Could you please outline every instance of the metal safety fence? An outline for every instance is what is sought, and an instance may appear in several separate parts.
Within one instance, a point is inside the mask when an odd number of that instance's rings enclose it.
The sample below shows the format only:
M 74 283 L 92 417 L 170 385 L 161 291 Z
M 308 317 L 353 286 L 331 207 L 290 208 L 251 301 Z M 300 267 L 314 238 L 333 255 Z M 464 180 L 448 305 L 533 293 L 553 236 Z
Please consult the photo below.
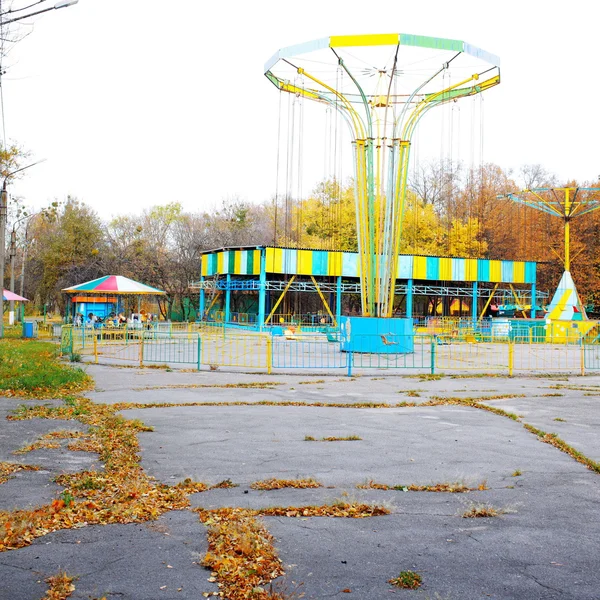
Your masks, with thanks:
M 138 364 L 187 364 L 199 369 L 227 367 L 271 372 L 275 370 L 290 371 L 307 369 L 329 371 L 338 369 L 350 375 L 360 370 L 371 371 L 375 370 L 423 373 L 489 373 L 502 374 L 559 372 L 579 374 L 600 370 L 600 345 L 597 338 L 569 336 L 545 338 L 531 334 L 501 338 L 496 336 L 468 333 L 459 336 L 418 334 L 402 336 L 363 335 L 354 337 L 351 344 L 330 332 L 283 333 L 278 335 L 196 324 L 174 324 L 168 328 L 120 329 L 63 326 L 60 347 L 62 354 L 92 356 L 94 360 L 121 361 Z

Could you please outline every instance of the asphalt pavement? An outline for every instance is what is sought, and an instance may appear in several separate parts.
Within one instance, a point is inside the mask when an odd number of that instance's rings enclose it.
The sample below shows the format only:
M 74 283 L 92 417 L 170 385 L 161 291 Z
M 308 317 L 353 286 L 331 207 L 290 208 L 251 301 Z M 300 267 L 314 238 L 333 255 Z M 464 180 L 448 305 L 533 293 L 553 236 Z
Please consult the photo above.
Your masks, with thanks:
M 317 505 L 355 501 L 374 503 L 391 509 L 389 515 L 358 519 L 323 517 L 263 517 L 287 573 L 274 586 L 307 599 L 396 597 L 463 600 L 483 598 L 565 599 L 600 599 L 600 476 L 525 429 L 523 422 L 554 434 L 591 459 L 600 461 L 600 377 L 447 377 L 267 375 L 86 366 L 97 387 L 85 395 L 98 403 L 178 404 L 182 406 L 123 409 L 123 417 L 140 419 L 155 430 L 139 433 L 141 463 L 147 474 L 170 486 L 188 478 L 214 485 L 229 478 L 236 486 L 191 495 L 192 506 L 213 509 L 225 507 L 260 508 Z M 169 511 L 155 521 L 66 529 L 36 539 L 27 547 L 0 554 L 0 599 L 25 600 L 42 598 L 47 588 L 44 579 L 62 569 L 76 576 L 73 597 L 140 600 L 197 598 L 218 588 L 200 563 L 207 549 L 206 529 L 192 511 Z M 95 454 L 69 451 L 63 442 L 60 448 L 36 450 L 25 455 L 11 454 L 43 434 L 60 429 L 86 430 L 80 422 L 46 420 L 8 421 L 3 418 L 24 401 L 0 398 L 0 460 L 40 466 L 39 471 L 20 471 L 0 487 L 0 510 L 7 511 L 49 503 L 63 490 L 52 480 L 57 474 L 101 467 Z M 316 489 L 254 490 L 251 483 L 269 478 L 286 479 L 313 478 L 324 485 Z M 520 415 L 520 421 L 465 405 L 422 406 L 425 402 L 442 398 L 472 399 Z M 402 590 L 387 583 L 407 569 L 421 574 L 424 584 L 417 590 Z M 474 490 L 458 494 L 408 490 L 411 485 L 422 486 L 461 482 Z M 496 517 L 469 519 L 461 516 L 473 506 L 492 506 L 500 513 Z M 401 487 L 397 490 L 363 489 L 368 482 Z M 326 442 L 327 437 L 359 439 Z M 365 403 L 389 405 L 370 409 Z M 407 401 L 417 406 L 392 406 Z M 280 405 L 292 401 L 302 406 Z

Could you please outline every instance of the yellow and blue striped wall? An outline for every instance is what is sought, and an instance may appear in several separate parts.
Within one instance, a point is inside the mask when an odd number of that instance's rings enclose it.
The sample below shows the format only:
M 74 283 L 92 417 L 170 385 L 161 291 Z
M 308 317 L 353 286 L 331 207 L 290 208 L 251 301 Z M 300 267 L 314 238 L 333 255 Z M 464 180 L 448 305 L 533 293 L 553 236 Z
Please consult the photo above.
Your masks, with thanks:
M 252 249 L 226 249 L 205 254 L 201 257 L 201 274 L 205 276 L 226 275 L 260 275 L 261 252 L 265 252 L 266 274 L 359 277 L 359 259 L 357 253 L 267 247 Z M 397 278 L 406 280 L 476 282 L 536 284 L 536 262 L 402 255 L 399 258 Z

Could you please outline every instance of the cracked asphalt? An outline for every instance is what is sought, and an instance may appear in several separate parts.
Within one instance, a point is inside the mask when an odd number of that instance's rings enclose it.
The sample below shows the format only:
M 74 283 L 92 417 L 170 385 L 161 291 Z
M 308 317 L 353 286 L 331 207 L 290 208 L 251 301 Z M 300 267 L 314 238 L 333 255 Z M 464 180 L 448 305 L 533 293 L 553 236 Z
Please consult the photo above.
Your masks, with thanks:
M 593 460 L 600 461 L 600 376 L 490 377 L 459 378 L 299 376 L 209 372 L 198 373 L 88 365 L 87 369 L 96 381 L 96 390 L 85 395 L 96 402 L 177 403 L 183 406 L 125 409 L 124 417 L 140 419 L 155 431 L 139 433 L 143 469 L 159 480 L 172 485 L 189 477 L 212 485 L 228 478 L 239 486 L 192 495 L 192 506 L 207 508 L 319 505 L 345 499 L 383 504 L 391 509 L 391 515 L 361 519 L 264 517 L 287 574 L 274 585 L 307 598 L 407 598 L 463 600 L 485 598 L 562 599 L 600 599 L 600 476 L 553 446 L 543 443 L 523 427 L 523 422 L 556 435 Z M 77 577 L 72 599 L 111 598 L 138 600 L 197 598 L 217 588 L 199 563 L 207 549 L 206 529 L 191 511 L 170 511 L 151 523 L 97 526 L 60 531 L 35 540 L 29 547 L 0 554 L 0 599 L 42 599 L 46 589 L 45 578 L 62 569 Z M 0 511 L 51 502 L 62 489 L 51 480 L 59 473 L 90 469 L 99 462 L 95 454 L 67 451 L 66 445 L 15 456 L 12 452 L 51 430 L 84 428 L 73 421 L 5 421 L 0 428 L 0 460 L 40 465 L 41 471 L 22 471 L 0 486 Z M 370 480 L 392 486 L 462 481 L 474 488 L 485 481 L 488 489 L 459 494 L 356 488 Z M 255 481 L 273 477 L 281 479 L 312 477 L 324 484 L 319 489 L 258 491 L 249 486 Z M 424 401 L 441 397 L 481 398 L 484 403 L 522 416 L 522 423 L 476 408 L 458 405 L 420 406 Z M 408 569 L 422 574 L 423 586 L 416 591 L 393 588 L 387 581 Z M 502 511 L 496 518 L 466 519 L 461 515 L 474 504 L 489 504 Z M 367 402 L 394 404 L 405 401 L 416 402 L 416 407 L 356 409 L 350 405 Z M 0 398 L 0 416 L 5 417 L 22 401 Z M 305 437 L 351 436 L 362 438 L 355 441 L 305 441 Z M 199 402 L 222 403 L 243 401 L 249 406 L 189 406 Z M 324 404 L 312 407 L 263 405 L 289 401 Z M 219 387 L 258 382 L 265 388 Z

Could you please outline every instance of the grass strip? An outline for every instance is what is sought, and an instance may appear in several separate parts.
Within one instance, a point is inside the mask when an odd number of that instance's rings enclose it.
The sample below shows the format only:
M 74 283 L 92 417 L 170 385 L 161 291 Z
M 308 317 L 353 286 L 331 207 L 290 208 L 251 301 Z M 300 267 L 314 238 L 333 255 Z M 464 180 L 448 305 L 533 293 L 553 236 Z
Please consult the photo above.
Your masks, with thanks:
M 589 469 L 600 474 L 600 463 L 589 458 L 568 444 L 554 433 L 548 433 L 536 428 L 531 425 L 524 423 L 523 426 L 530 432 L 537 436 L 540 441 L 547 443 L 557 448 L 570 456 L 578 462 L 584 465 Z
M 20 471 L 39 471 L 40 467 L 36 465 L 30 465 L 14 463 L 4 462 L 0 462 L 0 484 L 4 483 L 10 479 L 11 479 L 13 474 Z
M 10 397 L 62 397 L 67 394 L 83 391 L 92 388 L 93 380 L 80 368 L 61 363 L 57 358 L 57 348 L 53 343 L 28 340 L 22 340 L 0 339 L 0 394 Z
M 133 388 L 132 391 L 136 392 L 152 390 L 171 389 L 202 389 L 211 388 L 234 389 L 273 389 L 284 384 L 283 382 L 277 382 L 270 381 L 266 382 L 229 383 L 225 384 L 180 384 L 162 385 L 148 386 Z
M 340 437 L 336 436 L 332 436 L 324 437 L 318 439 L 313 436 L 305 435 L 304 441 L 318 441 L 325 442 L 348 441 L 362 441 L 361 437 L 357 435 L 352 435 Z
M 228 600 L 245 600 L 249 598 L 260 600 L 283 600 L 290 597 L 284 593 L 263 587 L 284 573 L 284 569 L 273 545 L 273 538 L 264 525 L 257 517 L 264 516 L 278 516 L 304 518 L 313 517 L 365 518 L 389 514 L 389 509 L 363 504 L 339 502 L 333 505 L 294 507 L 274 507 L 256 510 L 233 508 L 223 508 L 214 510 L 194 509 L 199 515 L 200 521 L 208 527 L 208 540 L 209 548 L 202 562 L 203 566 L 212 569 L 214 576 L 219 579 L 219 586 Z
M 250 485 L 251 489 L 267 491 L 265 490 L 274 490 L 287 488 L 302 489 L 311 489 L 323 487 L 323 484 L 311 478 L 292 479 L 290 480 L 272 478 L 265 480 L 261 480 L 254 482 Z
M 364 484 L 360 484 L 356 486 L 359 489 L 391 490 L 409 492 L 426 492 L 449 493 L 465 493 L 471 491 L 483 491 L 489 489 L 485 480 L 475 487 L 468 487 L 465 483 L 460 481 L 454 482 L 450 482 L 434 483 L 426 485 L 407 484 L 390 485 L 379 483 L 371 480 Z
M 128 420 L 117 414 L 112 406 L 94 403 L 87 399 L 69 399 L 68 404 L 57 406 L 37 406 L 21 407 L 16 416 L 10 416 L 11 420 L 42 418 L 69 420 L 76 419 L 89 427 L 88 437 L 74 440 L 73 442 L 86 441 L 86 449 L 94 448 L 99 451 L 99 457 L 105 467 L 103 471 L 88 471 L 59 475 L 54 481 L 65 488 L 61 496 L 50 504 L 30 509 L 10 511 L 0 511 L 0 552 L 27 546 L 36 538 L 61 529 L 67 529 L 82 524 L 129 523 L 155 519 L 168 510 L 188 508 L 190 488 L 164 485 L 147 476 L 140 465 L 139 447 L 137 437 L 138 432 L 149 429 L 137 420 Z M 193 492 L 200 491 L 199 486 L 194 486 Z

